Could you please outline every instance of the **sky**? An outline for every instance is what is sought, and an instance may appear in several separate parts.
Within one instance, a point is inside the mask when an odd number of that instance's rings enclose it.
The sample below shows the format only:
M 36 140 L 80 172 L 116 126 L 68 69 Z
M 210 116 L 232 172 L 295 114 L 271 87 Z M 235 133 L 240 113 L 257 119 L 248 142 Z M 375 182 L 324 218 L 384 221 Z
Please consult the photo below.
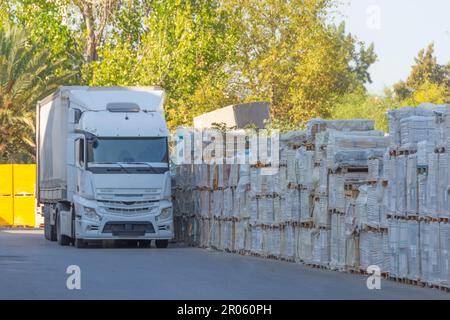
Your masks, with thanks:
M 370 92 L 376 94 L 382 94 L 384 88 L 406 78 L 409 74 L 415 58 L 421 48 L 425 48 L 431 42 L 435 42 L 435 53 L 440 64 L 447 64 L 450 60 L 450 0 L 344 0 L 341 10 L 342 19 L 346 22 L 347 31 L 366 43 L 374 42 L 378 60 L 370 69 L 373 84 L 366 85 Z

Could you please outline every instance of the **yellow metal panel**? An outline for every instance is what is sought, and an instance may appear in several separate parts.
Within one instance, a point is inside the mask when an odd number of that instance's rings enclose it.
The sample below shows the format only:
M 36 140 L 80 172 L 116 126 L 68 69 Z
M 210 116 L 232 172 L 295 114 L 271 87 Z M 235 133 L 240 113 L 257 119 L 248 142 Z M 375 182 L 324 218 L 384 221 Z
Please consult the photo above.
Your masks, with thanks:
M 14 221 L 13 208 L 13 197 L 11 196 L 7 197 L 3 196 L 0 196 L 0 226 L 9 226 L 13 225 Z
M 13 175 L 14 179 L 13 183 L 14 189 L 14 195 L 21 195 L 28 194 L 33 195 L 35 194 L 36 176 L 36 164 L 13 164 Z
M 12 172 L 12 165 L 4 164 L 0 164 L 0 196 L 12 196 L 13 194 Z
M 35 204 L 35 196 L 15 196 L 14 199 L 14 225 L 19 226 L 25 226 L 34 227 L 36 223 L 35 210 L 36 205 Z

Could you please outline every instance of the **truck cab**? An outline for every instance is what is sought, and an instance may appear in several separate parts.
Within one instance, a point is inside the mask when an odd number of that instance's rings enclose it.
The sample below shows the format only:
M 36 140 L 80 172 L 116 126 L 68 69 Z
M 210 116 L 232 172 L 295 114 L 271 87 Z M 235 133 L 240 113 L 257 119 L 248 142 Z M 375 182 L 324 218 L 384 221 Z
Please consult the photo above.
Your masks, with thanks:
M 55 94 L 38 104 L 38 202 L 43 205 L 45 233 L 47 239 L 56 240 L 62 245 L 73 244 L 78 247 L 83 247 L 91 240 L 137 240 L 140 244 L 149 245 L 151 240 L 156 240 L 156 247 L 167 247 L 169 240 L 173 238 L 173 222 L 171 196 L 171 183 L 169 167 L 168 142 L 169 133 L 164 117 L 162 106 L 165 92 L 159 88 L 117 88 L 63 87 Z

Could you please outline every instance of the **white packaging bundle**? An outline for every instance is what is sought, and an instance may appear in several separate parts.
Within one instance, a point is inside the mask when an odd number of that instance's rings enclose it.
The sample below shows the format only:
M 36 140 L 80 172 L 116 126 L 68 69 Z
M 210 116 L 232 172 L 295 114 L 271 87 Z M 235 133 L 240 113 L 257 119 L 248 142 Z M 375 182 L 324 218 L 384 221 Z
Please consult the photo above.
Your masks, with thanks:
M 336 201 L 337 196 L 336 181 L 336 174 L 330 174 L 328 180 L 329 178 L 328 187 L 328 201 L 329 209 L 331 210 L 336 209 L 336 205 L 337 199 Z
M 388 232 L 383 232 L 383 266 L 382 270 L 386 272 L 389 272 L 390 268 L 390 263 L 389 244 L 389 237 Z
M 389 248 L 390 264 L 389 274 L 394 277 L 398 276 L 399 272 L 399 229 L 398 220 L 394 219 L 390 219 L 388 223 L 389 224 L 388 235 Z
M 221 221 L 220 227 L 221 227 L 220 247 L 218 248 L 221 250 L 232 250 L 232 222 L 228 221 Z
M 254 196 L 251 196 L 249 199 L 249 217 L 251 222 L 255 222 L 258 221 L 259 217 L 259 203 L 258 199 Z
M 332 120 L 312 119 L 307 124 L 307 128 L 306 132 L 308 141 L 315 141 L 316 135 L 321 132 L 326 131 L 327 129 L 331 130 L 347 132 L 352 131 L 370 131 L 374 130 L 374 121 L 370 120 L 361 120 L 357 119 L 349 120 Z
M 420 141 L 417 145 L 417 165 L 423 167 L 427 166 L 428 164 L 428 154 L 430 154 L 434 152 L 434 147 L 435 147 L 434 143 L 427 141 Z
M 424 216 L 428 214 L 427 205 L 427 174 L 425 173 L 420 173 L 422 174 L 418 174 L 418 211 L 419 215 Z
M 408 267 L 409 271 L 408 274 L 408 278 L 416 280 L 420 278 L 421 273 L 420 264 L 421 263 L 420 258 L 420 250 L 419 223 L 416 221 L 410 220 L 412 221 L 408 221 L 408 243 L 409 247 L 408 258 Z
M 437 153 L 433 153 L 428 155 L 428 171 L 427 182 L 426 199 L 426 203 L 427 213 L 429 216 L 436 217 L 438 213 L 437 210 L 437 196 L 438 190 L 437 190 L 438 164 L 439 157 Z
M 341 268 L 345 267 L 346 253 L 346 246 L 345 223 L 345 216 L 340 214 L 333 214 L 331 218 L 330 247 L 330 266 L 334 268 Z
M 306 228 L 300 227 L 298 246 L 299 250 L 299 260 L 302 261 L 307 264 L 312 263 L 312 258 L 313 258 L 312 254 L 313 246 L 313 229 Z
M 432 141 L 434 142 L 438 140 L 438 132 L 437 127 L 435 123 L 435 116 L 429 116 L 426 117 L 422 116 L 412 116 L 400 120 L 400 129 L 401 145 L 413 144 L 422 141 Z
M 408 220 L 398 220 L 399 234 L 399 240 L 398 244 L 399 248 L 398 259 L 398 272 L 399 277 L 406 278 L 408 274 L 408 254 L 409 250 L 408 233 Z
M 287 151 L 287 183 L 290 184 L 297 184 L 297 174 L 296 165 L 297 167 L 296 160 L 296 150 L 291 150 Z
M 231 187 L 235 187 L 238 185 L 239 179 L 239 171 L 240 169 L 238 164 L 233 164 L 229 166 L 230 170 L 228 184 Z
M 234 199 L 233 198 L 233 191 L 231 188 L 227 188 L 223 190 L 223 216 L 226 217 L 232 217 L 233 215 Z
M 369 266 L 374 265 L 378 266 L 382 268 L 384 260 L 383 247 L 383 233 L 379 232 L 363 231 L 360 234 L 360 265 L 365 271 Z
M 276 228 L 269 228 L 268 230 L 269 236 L 269 240 L 268 255 L 276 257 L 279 257 L 280 255 L 281 234 L 279 227 L 274 227 Z
M 324 160 L 323 159 L 320 163 L 319 170 L 319 184 L 318 193 L 323 194 L 323 195 L 327 194 L 328 188 L 328 169 Z
M 239 166 L 239 172 L 238 189 L 240 192 L 248 190 L 248 189 L 250 186 L 250 173 L 251 169 L 249 164 L 242 164 L 240 165 Z
M 313 263 L 324 266 L 328 266 L 330 257 L 330 245 L 329 241 L 330 235 L 330 230 L 320 229 L 313 234 Z
M 273 198 L 271 197 L 262 197 L 258 199 L 258 214 L 259 214 L 258 218 L 260 223 L 266 224 L 270 224 L 274 222 L 274 213 Z
M 281 195 L 286 193 L 288 183 L 287 180 L 287 168 L 285 167 L 279 167 L 278 170 L 277 174 L 273 177 L 274 179 L 274 192 Z
M 379 179 L 380 178 L 381 164 L 381 160 L 379 159 L 369 159 L 368 162 L 368 179 L 372 181 L 375 181 Z
M 329 227 L 331 222 L 330 220 L 330 216 L 328 210 L 328 197 L 326 196 L 318 196 L 320 197 L 316 197 L 314 206 L 313 215 L 313 219 L 316 226 L 325 227 Z
M 218 217 L 222 216 L 223 208 L 223 204 L 224 200 L 223 195 L 223 190 L 217 190 L 213 191 L 213 207 L 212 216 L 217 217 Z
M 397 190 L 396 195 L 396 209 L 395 213 L 398 215 L 406 215 L 406 198 L 407 188 L 406 181 L 407 157 L 403 155 L 399 155 L 396 160 L 396 186 Z
M 200 193 L 200 213 L 202 217 L 210 217 L 213 212 L 214 212 L 214 208 L 211 208 L 211 197 L 212 193 L 208 190 L 201 190 Z
M 367 206 L 368 196 L 369 186 L 367 185 L 363 185 L 359 187 L 359 194 L 356 200 L 355 205 L 355 212 L 356 224 L 359 226 L 363 226 L 367 225 Z
M 215 220 L 212 220 L 211 227 L 211 247 L 214 248 L 218 249 L 220 246 L 220 222 Z
M 414 214 L 412 215 L 418 214 L 418 187 L 417 182 L 418 184 L 417 175 L 417 155 L 416 154 L 412 155 L 409 155 L 407 161 L 406 187 L 406 210 L 407 214 Z
M 442 283 L 446 285 L 450 284 L 449 263 L 450 241 L 450 224 L 442 222 L 440 224 L 440 250 L 441 274 L 440 278 Z
M 292 224 L 288 224 L 283 228 L 282 235 L 282 246 L 281 244 L 282 254 L 283 258 L 288 259 L 294 259 L 296 250 L 295 245 L 296 236 L 295 235 L 295 229 L 293 225 Z
M 438 165 L 437 188 L 437 210 L 439 217 L 448 218 L 450 217 L 450 212 L 448 204 L 448 191 L 450 186 L 448 184 L 449 166 L 448 155 L 447 153 L 443 153 L 438 155 L 439 159 L 438 160 Z
M 312 187 L 312 173 L 314 166 L 314 151 L 307 151 L 305 147 L 301 147 L 301 148 L 297 150 L 296 157 L 297 164 L 298 170 L 297 169 L 298 175 L 298 183 L 305 187 Z
M 262 227 L 260 226 L 252 226 L 251 231 L 251 250 L 253 253 L 260 254 L 262 253 L 262 247 L 263 243 L 262 234 Z
M 235 241 L 235 249 L 239 251 L 245 250 L 245 242 L 247 230 L 247 222 L 245 221 L 240 221 L 235 223 L 235 233 L 234 237 Z
M 300 212 L 300 194 L 299 190 L 295 189 L 289 189 L 287 190 L 286 199 L 286 208 L 285 212 L 284 221 L 297 221 L 299 220 Z
M 367 225 L 375 228 L 380 227 L 381 223 L 380 207 L 379 196 L 379 189 L 377 185 L 370 185 L 372 186 L 368 186 L 367 201 L 367 212 L 366 223 Z
M 337 176 L 336 174 L 336 211 L 344 213 L 345 211 L 346 202 L 345 199 L 345 180 L 343 175 L 342 174 L 338 174 Z
M 388 160 L 387 161 L 388 169 L 389 173 L 388 178 L 388 188 L 389 190 L 387 194 L 388 198 L 388 204 L 389 202 L 388 209 L 389 213 L 396 213 L 397 211 L 397 195 L 398 191 L 397 186 L 397 178 L 398 180 L 396 169 L 396 158 L 392 158 Z
M 425 222 L 420 224 L 420 231 L 421 253 L 421 260 L 422 280 L 431 283 L 437 283 L 440 281 L 441 273 L 440 253 L 439 246 L 440 242 L 439 227 L 439 223 L 435 222 L 429 223 Z
M 311 199 L 310 192 L 307 190 L 300 190 L 300 222 L 309 222 L 312 220 L 311 213 Z
M 249 217 L 249 213 L 247 210 L 247 199 L 251 199 L 249 197 L 250 192 L 240 192 L 236 189 L 234 192 L 234 205 L 235 209 L 234 213 L 237 217 L 242 218 L 247 218 Z

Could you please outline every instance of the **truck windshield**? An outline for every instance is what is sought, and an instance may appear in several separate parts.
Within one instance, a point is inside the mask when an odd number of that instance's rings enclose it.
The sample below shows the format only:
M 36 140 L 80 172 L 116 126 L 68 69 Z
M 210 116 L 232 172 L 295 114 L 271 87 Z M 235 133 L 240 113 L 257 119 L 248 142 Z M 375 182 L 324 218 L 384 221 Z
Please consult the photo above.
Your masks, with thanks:
M 91 164 L 136 163 L 168 163 L 167 137 L 152 137 L 150 138 L 98 138 L 89 142 L 87 148 L 87 162 Z

